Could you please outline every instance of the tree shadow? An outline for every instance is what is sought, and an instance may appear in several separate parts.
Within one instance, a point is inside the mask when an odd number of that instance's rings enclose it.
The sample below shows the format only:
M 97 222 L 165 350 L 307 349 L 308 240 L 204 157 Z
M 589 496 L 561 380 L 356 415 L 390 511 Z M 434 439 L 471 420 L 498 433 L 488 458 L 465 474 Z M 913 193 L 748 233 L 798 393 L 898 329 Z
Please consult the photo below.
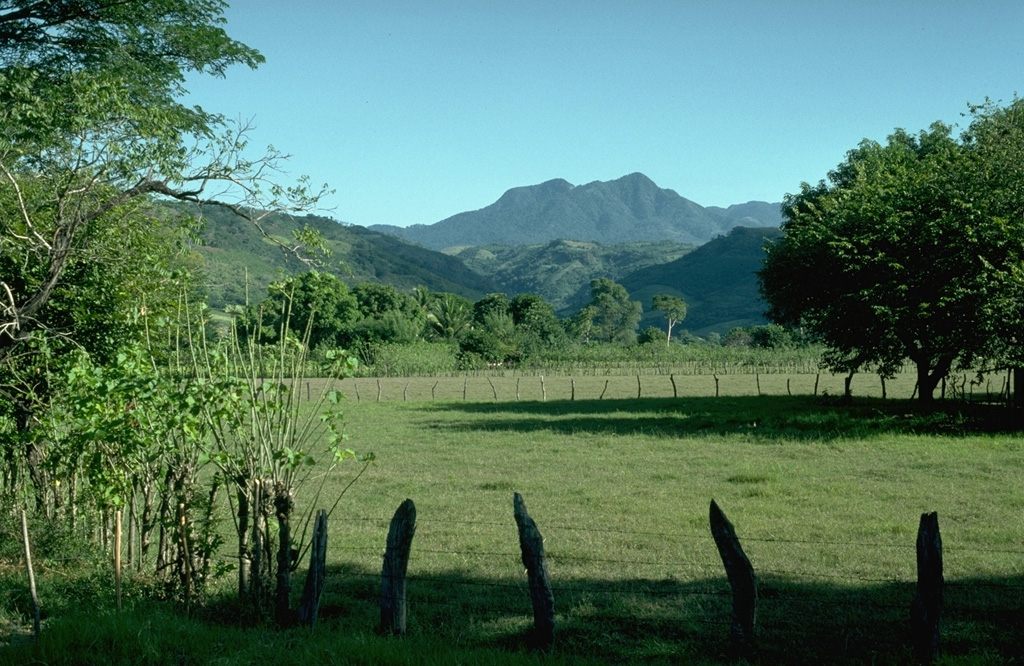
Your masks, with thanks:
M 588 658 L 604 663 L 726 663 L 736 660 L 730 641 L 731 595 L 724 573 L 719 578 L 677 579 L 625 579 L 553 578 L 556 618 L 554 654 Z M 914 664 L 910 642 L 909 609 L 916 590 L 912 582 L 810 582 L 766 574 L 758 579 L 757 661 L 763 664 Z M 408 638 L 516 652 L 527 648 L 532 612 L 525 574 L 521 580 L 493 580 L 457 567 L 427 576 L 408 576 Z M 1004 578 L 973 578 L 947 583 L 942 623 L 944 655 L 971 656 L 994 663 L 1024 660 L 1024 640 L 1018 630 L 1024 623 L 1021 600 L 1024 576 Z M 350 566 L 330 567 L 321 612 L 322 622 L 347 630 L 373 630 L 379 623 L 379 573 Z
M 422 412 L 439 416 L 428 426 L 439 429 L 461 431 L 502 431 L 522 433 L 545 431 L 567 434 L 586 432 L 626 435 L 640 434 L 666 437 L 743 435 L 757 439 L 830 440 L 857 437 L 867 438 L 885 434 L 921 434 L 955 436 L 981 432 L 1024 433 L 1024 410 L 963 403 L 947 403 L 926 407 L 912 401 L 863 398 L 850 401 L 826 396 L 814 398 L 806 396 L 749 396 L 745 397 L 708 397 L 526 402 L 461 402 L 433 403 L 421 406 Z M 460 418 L 456 421 L 444 415 L 454 413 L 480 419 Z

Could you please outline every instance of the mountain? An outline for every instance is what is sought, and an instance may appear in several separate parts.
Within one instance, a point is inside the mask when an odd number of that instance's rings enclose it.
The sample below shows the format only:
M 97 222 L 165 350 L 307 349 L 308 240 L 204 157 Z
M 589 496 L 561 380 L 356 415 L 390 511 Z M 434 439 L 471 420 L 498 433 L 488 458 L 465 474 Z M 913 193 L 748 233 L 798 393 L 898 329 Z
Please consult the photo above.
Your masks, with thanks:
M 457 293 L 473 300 L 498 290 L 490 279 L 471 270 L 459 259 L 415 245 L 392 236 L 371 231 L 363 227 L 345 225 L 329 218 L 312 215 L 297 218 L 285 215 L 271 215 L 260 224 L 270 236 L 286 244 L 294 245 L 294 233 L 306 225 L 320 232 L 332 254 L 319 269 L 335 273 L 347 283 L 376 282 L 392 284 L 404 292 L 422 284 L 433 291 Z M 200 234 L 199 252 L 203 256 L 211 306 L 217 308 L 246 302 L 246 295 L 252 301 L 262 300 L 269 282 L 311 269 L 273 242 L 262 236 L 252 223 L 224 209 L 208 207 L 203 210 L 205 225 Z
M 751 201 L 744 204 L 735 204 L 725 208 L 710 206 L 706 210 L 731 218 L 740 222 L 741 226 L 756 227 L 779 227 L 783 221 L 781 209 L 781 204 L 756 201 Z
M 510 189 L 494 203 L 480 210 L 460 213 L 432 225 L 413 225 L 405 228 L 386 225 L 372 225 L 371 230 L 392 234 L 432 249 L 500 244 L 505 245 L 540 244 L 559 239 L 615 244 L 639 241 L 670 241 L 695 245 L 701 245 L 737 226 L 762 226 L 766 223 L 753 214 L 755 204 L 744 204 L 749 210 L 738 215 L 731 214 L 728 209 L 710 210 L 682 197 L 672 190 L 660 188 L 644 174 L 634 173 L 615 180 L 575 186 L 560 178 L 537 185 Z
M 605 277 L 616 280 L 645 267 L 669 262 L 693 250 L 694 246 L 670 241 L 640 242 L 612 245 L 581 241 L 554 240 L 541 245 L 489 245 L 448 250 L 473 270 L 491 279 L 501 291 L 510 295 L 528 293 L 539 295 L 563 315 L 573 315 L 582 305 L 580 292 L 584 290 L 583 301 L 589 300 L 589 283 L 592 278 Z
M 723 334 L 735 326 L 745 326 L 767 323 L 762 314 L 766 306 L 760 299 L 756 274 L 763 262 L 765 241 L 780 238 L 783 233 L 776 227 L 736 227 L 726 235 L 719 237 L 674 261 L 642 269 L 623 278 L 620 282 L 630 294 L 632 300 L 640 301 L 646 310 L 640 328 L 650 325 L 663 326 L 664 318 L 660 312 L 650 310 L 653 295 L 668 294 L 681 297 L 689 304 L 689 312 L 680 326 L 700 336 L 713 331 Z

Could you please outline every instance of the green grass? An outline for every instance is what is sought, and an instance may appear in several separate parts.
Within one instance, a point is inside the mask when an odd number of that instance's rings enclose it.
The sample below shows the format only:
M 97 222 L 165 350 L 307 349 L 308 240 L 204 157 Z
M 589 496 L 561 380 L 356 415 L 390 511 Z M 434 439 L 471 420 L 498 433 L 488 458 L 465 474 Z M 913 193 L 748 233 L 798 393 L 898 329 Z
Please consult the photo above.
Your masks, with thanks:
M 635 398 L 635 378 L 611 378 L 624 394 L 632 381 L 633 397 L 597 399 L 577 378 L 577 400 L 552 398 L 567 377 L 546 378 L 548 401 L 508 398 L 509 387 L 492 378 L 502 401 L 495 402 L 486 378 L 472 377 L 479 390 L 461 401 L 462 379 L 444 380 L 446 400 L 428 398 L 434 379 L 391 380 L 380 403 L 373 382 L 346 406 L 352 449 L 376 452 L 377 462 L 349 491 L 330 523 L 328 585 L 316 638 L 307 644 L 301 631 L 278 632 L 230 627 L 231 604 L 214 603 L 191 619 L 138 597 L 132 613 L 91 612 L 89 623 L 68 604 L 51 609 L 43 644 L 0 649 L 0 663 L 245 663 L 686 663 L 728 662 L 729 589 L 708 528 L 708 504 L 713 497 L 733 523 L 759 578 L 759 642 L 763 663 L 910 663 L 907 620 L 916 574 L 914 543 L 921 513 L 938 511 L 945 556 L 946 610 L 942 625 L 948 663 L 991 664 L 1024 658 L 1019 628 L 1024 622 L 1024 439 L 1019 428 L 996 424 L 985 411 L 923 412 L 909 402 L 862 397 L 843 407 L 830 398 L 786 395 L 785 377 L 761 376 L 763 395 L 696 396 Z M 375 636 L 380 565 L 390 516 L 406 497 L 416 502 L 418 522 L 409 569 L 409 635 L 401 641 Z M 512 511 L 512 493 L 520 492 L 544 536 L 555 592 L 557 645 L 545 655 L 521 648 L 532 618 Z M 401 399 L 407 381 L 427 390 L 427 398 Z

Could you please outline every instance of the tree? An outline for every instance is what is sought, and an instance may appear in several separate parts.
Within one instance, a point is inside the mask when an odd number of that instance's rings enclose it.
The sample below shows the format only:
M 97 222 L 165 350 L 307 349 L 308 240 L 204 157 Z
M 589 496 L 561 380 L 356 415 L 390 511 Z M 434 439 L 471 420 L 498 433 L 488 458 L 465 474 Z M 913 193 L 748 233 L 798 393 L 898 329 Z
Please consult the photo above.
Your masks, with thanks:
M 1000 143 L 1013 139 L 1017 156 L 1022 154 L 1020 101 L 1003 110 L 979 106 L 970 128 L 961 141 L 952 137 L 950 127 L 937 123 L 915 136 L 897 129 L 885 145 L 865 140 L 818 186 L 802 185 L 800 194 L 786 196 L 782 239 L 767 247 L 767 258 L 758 276 L 770 319 L 784 325 L 801 325 L 827 345 L 824 361 L 835 372 L 852 372 L 871 366 L 883 377 L 891 377 L 908 358 L 917 368 L 919 399 L 931 402 L 936 385 L 955 367 L 968 367 L 1005 351 L 1008 324 L 1021 321 L 1019 277 L 1024 256 L 1024 212 L 1019 175 L 994 183 L 992 152 L 1004 155 L 1011 150 Z
M 198 72 L 221 76 L 233 63 L 254 67 L 264 60 L 257 51 L 229 38 L 222 28 L 224 3 L 216 0 L 165 0 L 155 3 L 96 0 L 92 2 L 42 2 L 34 0 L 0 0 L 0 195 L 18 214 L 0 218 L 0 231 L 7 255 L 19 257 L 30 267 L 27 280 L 12 281 L 9 274 L 0 275 L 0 359 L 44 328 L 41 312 L 62 281 L 70 258 L 79 253 L 92 227 L 136 201 L 167 197 L 202 204 L 225 205 L 257 222 L 263 211 L 308 207 L 317 198 L 301 183 L 293 188 L 279 187 L 270 180 L 284 157 L 273 151 L 255 160 L 245 156 L 247 127 L 231 128 L 222 117 L 181 103 L 185 73 Z
M 259 326 L 258 338 L 263 342 L 277 343 L 280 331 L 290 331 L 298 338 L 306 339 L 308 329 L 308 344 L 314 349 L 321 346 L 334 347 L 342 336 L 359 318 L 358 304 L 345 283 L 333 274 L 312 271 L 272 283 L 268 286 L 268 297 L 258 305 L 250 306 L 245 315 L 236 320 L 236 329 L 243 339 L 258 337 L 253 326 Z
M 613 343 L 630 344 L 636 341 L 636 329 L 642 315 L 642 303 L 629 300 L 629 294 L 623 286 L 607 278 L 598 278 L 590 281 L 592 299 L 590 304 L 595 310 L 593 337 L 599 340 Z
M 671 344 L 672 332 L 673 327 L 684 320 L 686 316 L 688 307 L 686 302 L 681 298 L 670 295 L 655 295 L 652 300 L 652 309 L 659 310 L 664 313 L 667 321 L 667 334 L 666 338 L 667 344 Z
M 460 338 L 471 329 L 473 321 L 472 305 L 466 298 L 450 293 L 443 293 L 432 300 L 427 316 L 427 322 L 437 337 L 443 340 L 454 341 Z

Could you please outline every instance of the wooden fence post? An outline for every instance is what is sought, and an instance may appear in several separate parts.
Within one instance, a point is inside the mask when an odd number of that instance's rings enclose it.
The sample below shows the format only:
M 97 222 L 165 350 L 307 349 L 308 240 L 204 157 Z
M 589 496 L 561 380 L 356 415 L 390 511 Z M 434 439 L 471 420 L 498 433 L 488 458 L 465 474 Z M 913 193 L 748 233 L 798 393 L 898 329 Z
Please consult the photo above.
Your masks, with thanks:
M 917 592 L 911 608 L 911 631 L 915 658 L 922 663 L 929 664 L 935 661 L 940 654 L 940 637 L 939 626 L 943 597 L 942 545 L 936 512 L 921 515 L 917 544 L 917 567 L 918 573 Z
M 492 390 L 493 396 L 495 401 L 498 401 L 498 397 L 495 385 L 494 384 L 490 377 L 488 375 L 487 380 Z
M 412 541 L 415 531 L 416 512 L 414 502 L 407 498 L 396 511 L 390 524 L 382 571 L 380 607 L 381 617 L 381 632 L 396 635 L 404 635 L 406 631 L 406 576 Z
M 674 374 L 670 374 L 670 379 L 673 389 L 673 398 L 678 398 L 678 395 L 676 383 L 674 378 Z
M 522 496 L 518 493 L 513 493 L 514 515 L 519 533 L 522 561 L 527 571 L 534 615 L 534 626 L 530 642 L 537 647 L 550 646 L 554 638 L 554 605 L 549 573 L 543 543 L 543 539 L 533 519 L 529 516 Z
M 642 390 L 640 374 L 637 374 L 637 399 L 640 399 Z
M 26 511 L 22 509 L 22 527 L 25 555 L 29 581 L 30 592 L 33 604 L 33 625 L 34 639 L 38 642 L 40 635 L 40 610 L 32 561 Z
M 301 599 L 298 607 L 297 616 L 300 623 L 309 625 L 311 629 L 315 629 L 319 606 L 324 586 L 326 573 L 326 555 L 328 535 L 327 526 L 327 511 L 322 509 L 317 512 L 311 543 L 309 567 Z
M 575 390 L 576 388 L 575 381 L 574 377 L 570 377 L 571 385 L 571 393 L 570 400 L 573 401 L 575 400 Z
M 546 389 L 545 384 L 544 377 L 542 374 L 540 377 L 540 382 L 542 393 L 542 401 L 546 401 Z
M 755 632 L 757 595 L 755 574 L 752 566 L 742 548 L 732 525 L 713 499 L 711 500 L 709 516 L 711 531 L 716 545 L 722 559 L 733 594 L 733 603 L 731 633 L 732 644 L 738 655 L 744 658 L 756 656 Z
M 712 377 L 713 376 L 715 384 L 715 397 L 718 398 L 719 396 L 719 379 L 717 375 L 713 373 Z

